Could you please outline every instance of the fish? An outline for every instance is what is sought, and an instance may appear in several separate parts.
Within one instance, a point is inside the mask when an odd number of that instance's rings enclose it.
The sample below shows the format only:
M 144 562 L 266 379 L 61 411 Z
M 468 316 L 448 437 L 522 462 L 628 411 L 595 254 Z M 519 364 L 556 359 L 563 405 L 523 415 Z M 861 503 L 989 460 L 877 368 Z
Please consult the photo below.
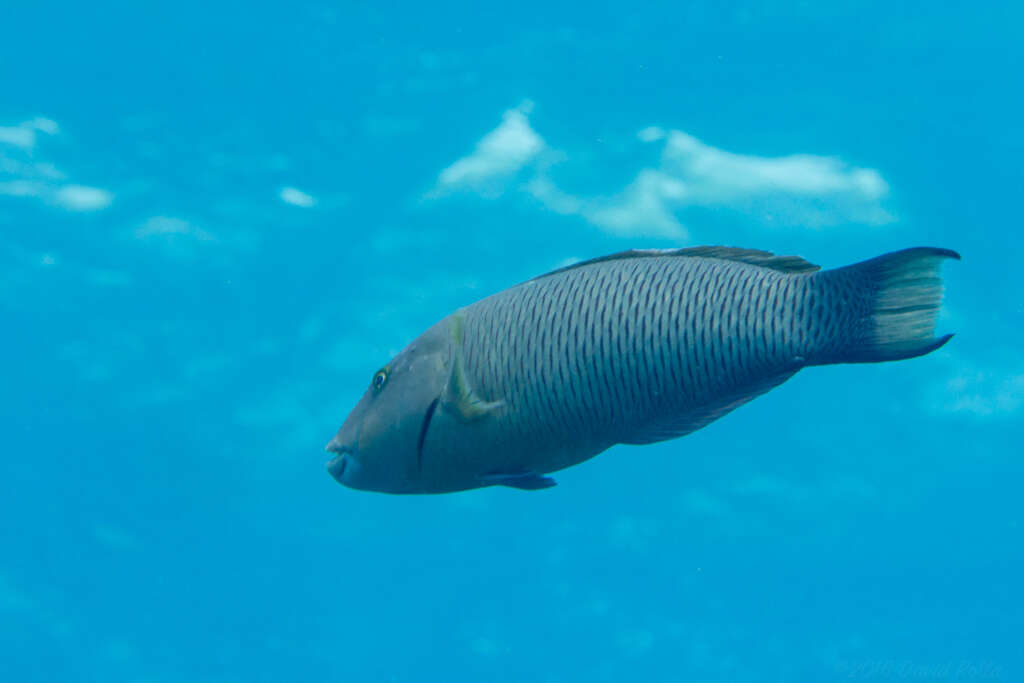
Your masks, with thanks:
M 702 428 L 789 379 L 803 368 L 819 365 L 895 361 L 926 355 L 947 343 L 953 334 L 934 336 L 943 293 L 941 263 L 961 256 L 953 250 L 931 247 L 910 248 L 828 271 L 799 257 L 737 247 L 705 246 L 673 249 L 634 249 L 596 258 L 549 272 L 460 308 L 434 324 L 372 375 L 369 385 L 326 448 L 333 454 L 326 467 L 336 480 L 349 488 L 396 494 L 443 493 L 500 485 L 527 491 L 555 486 L 551 473 L 576 465 L 618 444 L 641 445 L 677 438 Z

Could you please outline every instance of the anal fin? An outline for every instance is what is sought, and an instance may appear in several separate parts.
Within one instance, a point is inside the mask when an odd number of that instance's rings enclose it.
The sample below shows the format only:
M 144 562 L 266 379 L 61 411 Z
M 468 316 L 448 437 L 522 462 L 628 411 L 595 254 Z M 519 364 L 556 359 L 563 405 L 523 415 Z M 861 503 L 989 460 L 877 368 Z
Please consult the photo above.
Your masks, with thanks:
M 558 484 L 553 478 L 541 475 L 533 471 L 505 473 L 492 473 L 480 476 L 481 481 L 488 485 L 501 485 L 524 490 L 538 490 L 552 487 Z

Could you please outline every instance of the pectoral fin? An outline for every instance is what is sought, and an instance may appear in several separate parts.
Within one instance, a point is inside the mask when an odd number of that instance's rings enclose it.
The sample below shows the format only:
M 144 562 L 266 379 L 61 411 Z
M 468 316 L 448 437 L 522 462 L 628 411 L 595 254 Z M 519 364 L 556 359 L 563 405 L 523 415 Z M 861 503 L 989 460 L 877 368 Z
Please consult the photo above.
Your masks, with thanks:
M 450 375 L 441 397 L 442 406 L 464 421 L 471 421 L 484 417 L 504 405 L 504 401 L 485 401 L 474 392 L 469 382 L 463 356 L 463 316 L 457 313 L 453 318 L 452 327 L 452 354 Z
M 480 476 L 482 482 L 488 485 L 501 485 L 515 488 L 523 490 L 538 490 L 552 487 L 558 484 L 553 478 L 541 475 L 533 471 L 525 471 L 527 472 L 507 473 L 493 473 Z

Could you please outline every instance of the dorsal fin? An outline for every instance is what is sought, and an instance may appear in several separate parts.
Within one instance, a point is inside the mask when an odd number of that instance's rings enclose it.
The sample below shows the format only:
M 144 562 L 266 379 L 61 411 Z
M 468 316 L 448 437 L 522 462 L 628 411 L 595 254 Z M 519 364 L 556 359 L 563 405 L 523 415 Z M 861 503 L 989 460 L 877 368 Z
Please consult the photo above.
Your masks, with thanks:
M 702 257 L 741 262 L 787 273 L 808 273 L 820 270 L 820 266 L 813 264 L 798 256 L 779 256 L 767 251 L 721 246 L 700 246 L 674 249 L 639 249 L 629 250 L 587 260 L 564 267 L 534 278 L 534 280 L 572 269 L 603 262 L 634 258 L 657 257 Z

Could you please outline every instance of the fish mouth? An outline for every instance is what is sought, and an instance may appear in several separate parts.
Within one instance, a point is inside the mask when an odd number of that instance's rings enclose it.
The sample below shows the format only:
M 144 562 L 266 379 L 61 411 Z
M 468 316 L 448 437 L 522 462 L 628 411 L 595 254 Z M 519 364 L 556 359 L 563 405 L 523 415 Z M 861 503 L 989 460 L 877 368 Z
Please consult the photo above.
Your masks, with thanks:
M 334 478 L 340 482 L 343 474 L 347 466 L 347 455 L 354 454 L 354 449 L 348 446 L 342 445 L 333 439 L 327 446 L 325 450 L 338 454 L 327 462 L 326 466 L 327 470 Z
M 347 466 L 346 454 L 340 454 L 329 461 L 326 466 L 328 471 L 336 480 L 341 481 L 341 479 Z

